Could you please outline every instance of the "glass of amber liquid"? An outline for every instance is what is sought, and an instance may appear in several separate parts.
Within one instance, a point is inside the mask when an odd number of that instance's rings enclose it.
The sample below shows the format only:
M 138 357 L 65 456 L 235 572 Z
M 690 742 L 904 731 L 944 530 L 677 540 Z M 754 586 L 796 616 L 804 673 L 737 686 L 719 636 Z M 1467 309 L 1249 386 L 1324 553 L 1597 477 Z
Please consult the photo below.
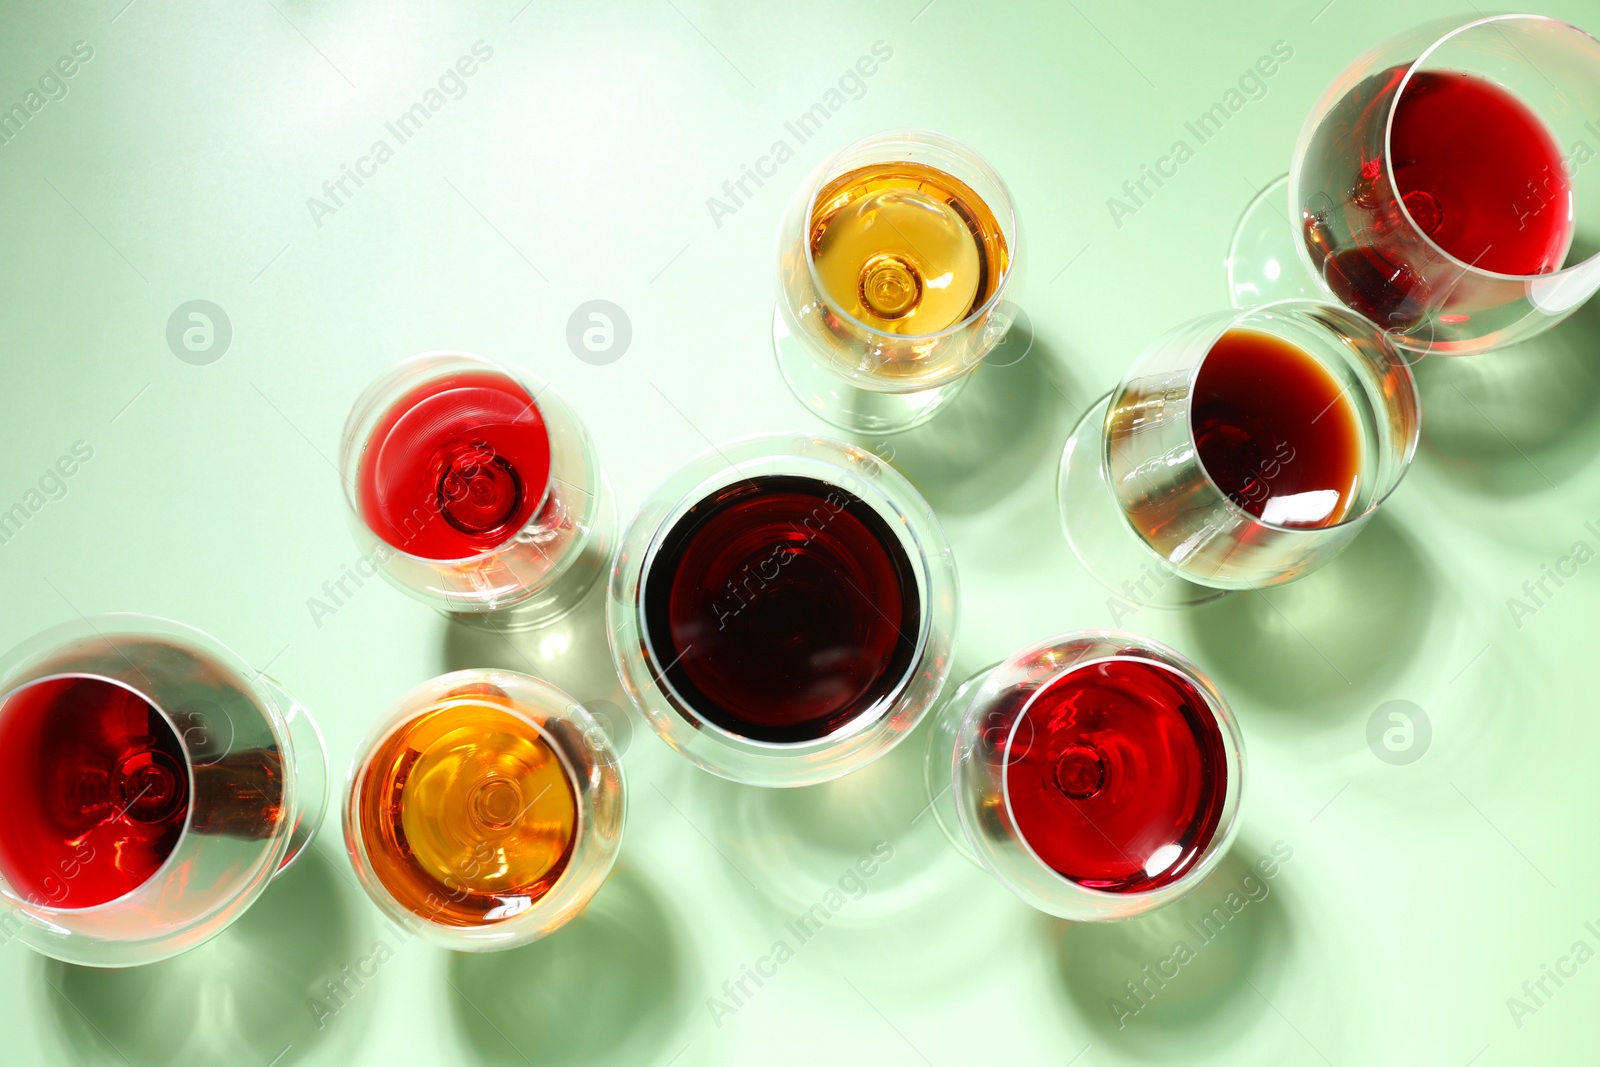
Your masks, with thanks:
M 213 638 L 176 622 L 132 613 L 78 619 L 40 634 L 0 658 L 0 920 L 0 943 L 14 936 L 41 953 L 75 965 L 123 967 L 156 962 L 192 948 L 224 931 L 307 846 L 322 821 L 329 785 L 323 739 L 303 706 Z
M 620 760 L 603 728 L 578 703 L 557 688 L 529 676 L 503 670 L 464 670 L 434 678 L 404 695 L 360 750 L 350 772 L 344 816 L 346 846 L 363 887 L 389 918 L 458 951 L 490 951 L 524 944 L 554 931 L 581 912 L 608 875 L 620 846 L 625 814 L 624 780 Z
M 1191 892 L 1222 860 L 1236 833 L 1245 764 L 1241 734 L 1224 698 L 1194 664 L 1164 645 L 1124 632 L 1096 630 L 1057 635 L 1028 647 L 963 682 L 936 715 L 925 763 L 930 808 L 953 845 L 1021 899 L 1039 910 L 1074 921 L 1113 920 L 1147 912 Z
M 780 370 L 797 397 L 830 424 L 858 433 L 881 434 L 904 431 L 927 421 L 949 402 L 988 353 L 1003 342 L 1015 319 L 1015 308 L 1005 297 L 1014 290 L 1020 252 L 1018 223 L 1011 197 L 1002 179 L 982 157 L 955 140 L 927 131 L 894 131 L 873 136 L 846 147 L 816 170 L 791 201 L 781 225 L 778 269 L 779 297 L 774 316 L 774 343 Z

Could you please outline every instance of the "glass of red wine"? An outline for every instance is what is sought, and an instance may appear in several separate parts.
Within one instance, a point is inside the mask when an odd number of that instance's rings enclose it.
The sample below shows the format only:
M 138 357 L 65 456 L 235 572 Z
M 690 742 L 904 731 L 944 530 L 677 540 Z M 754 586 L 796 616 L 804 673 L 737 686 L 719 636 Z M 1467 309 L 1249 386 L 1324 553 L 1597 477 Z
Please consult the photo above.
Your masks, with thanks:
M 102 615 L 57 627 L 28 640 L 0 660 L 0 929 L 47 956 L 80 965 L 118 967 L 154 962 L 190 949 L 223 931 L 305 849 L 320 824 L 329 792 L 326 753 L 314 720 L 288 693 L 211 638 L 180 623 L 139 615 Z
M 1064 634 L 1044 640 L 971 677 L 957 688 L 935 717 L 925 765 L 929 804 L 950 841 L 1018 897 L 1039 910 L 1074 921 L 1122 919 L 1149 911 L 1191 891 L 1221 861 L 1234 837 L 1244 782 L 1243 739 L 1225 700 L 1195 666 L 1172 649 L 1132 634 L 1100 630 Z
M 729 442 L 694 459 L 650 496 L 624 534 L 607 601 L 613 657 L 630 698 L 670 747 L 703 768 L 731 780 L 766 786 L 805 786 L 839 777 L 883 755 L 912 729 L 929 708 L 949 674 L 957 596 L 954 557 L 934 514 L 908 481 L 870 452 L 834 439 L 798 435 L 761 435 Z
M 1560 322 L 1600 288 L 1600 169 L 1586 164 L 1596 158 L 1595 124 L 1600 121 L 1600 41 L 1569 24 L 1538 15 L 1494 15 L 1463 23 L 1453 19 L 1431 22 L 1387 40 L 1352 62 L 1323 93 L 1301 129 L 1288 174 L 1255 198 L 1235 231 L 1228 261 L 1229 289 L 1235 308 L 1288 298 L 1336 299 L 1391 332 L 1399 346 L 1413 352 L 1468 355 L 1516 344 Z
M 615 534 L 615 505 L 592 442 L 578 418 L 550 387 L 527 372 L 462 352 L 432 352 L 408 358 L 369 387 L 354 405 L 343 432 L 340 466 L 354 534 L 362 549 L 365 577 L 379 571 L 400 589 L 465 623 L 504 631 L 549 625 L 575 607 L 608 567 Z
M 781 223 L 778 260 L 779 296 L 773 319 L 774 348 L 781 373 L 799 400 L 833 426 L 861 434 L 894 434 L 923 424 L 953 401 L 980 363 L 1005 342 L 1019 312 L 1013 303 L 1022 262 L 1019 225 L 1012 198 L 999 174 L 983 157 L 959 141 L 930 131 L 902 130 L 876 134 L 845 147 L 814 170 L 793 195 Z
M 1413 458 L 1420 433 L 1420 405 L 1410 367 L 1386 334 L 1361 315 L 1331 304 L 1289 301 L 1197 318 L 1161 336 L 1133 363 L 1116 389 L 1091 407 L 1066 442 L 1057 482 L 1065 537 L 1087 570 L 1115 594 L 1110 603 L 1118 622 L 1139 607 L 1193 605 L 1234 590 L 1272 586 L 1296 579 L 1328 561 L 1355 536 L 1399 483 Z

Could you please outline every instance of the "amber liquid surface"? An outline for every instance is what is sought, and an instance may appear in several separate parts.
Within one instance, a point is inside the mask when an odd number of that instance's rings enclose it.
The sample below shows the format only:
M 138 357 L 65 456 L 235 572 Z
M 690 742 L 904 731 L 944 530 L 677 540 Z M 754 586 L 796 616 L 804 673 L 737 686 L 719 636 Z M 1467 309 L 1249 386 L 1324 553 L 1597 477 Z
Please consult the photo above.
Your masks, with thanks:
M 810 224 L 810 247 L 820 285 L 831 304 L 871 328 L 897 335 L 926 335 L 952 327 L 977 311 L 996 293 L 1011 255 L 999 223 L 989 206 L 966 184 L 942 170 L 913 162 L 889 162 L 858 168 L 836 178 L 817 193 Z
M 398 903 L 420 916 L 447 926 L 479 926 L 508 919 L 528 909 L 551 889 L 569 863 L 578 830 L 578 799 L 568 771 L 545 735 L 512 708 L 504 694 L 488 686 L 477 686 L 426 707 L 387 738 L 369 760 L 359 783 L 359 832 L 375 874 Z

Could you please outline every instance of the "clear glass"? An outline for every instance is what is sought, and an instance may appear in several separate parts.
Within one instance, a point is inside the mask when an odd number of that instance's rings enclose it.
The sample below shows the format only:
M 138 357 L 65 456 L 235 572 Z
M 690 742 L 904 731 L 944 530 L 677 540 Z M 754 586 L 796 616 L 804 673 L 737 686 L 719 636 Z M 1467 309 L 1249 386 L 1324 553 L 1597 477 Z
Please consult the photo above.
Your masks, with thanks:
M 975 151 L 952 139 L 929 131 L 903 130 L 877 134 L 848 146 L 814 170 L 788 204 L 780 230 L 778 262 L 779 297 L 774 315 L 774 344 L 780 368 L 796 397 L 831 424 L 853 432 L 880 434 L 903 431 L 927 421 L 952 400 L 985 356 L 1004 340 L 1019 313 L 1011 299 L 1018 288 L 1022 255 L 1020 231 L 1011 195 L 995 170 Z M 931 168 L 960 181 L 989 208 L 1004 244 L 1005 263 L 990 298 L 960 321 L 934 332 L 922 334 L 888 332 L 862 321 L 829 297 L 819 276 L 812 240 L 818 197 L 835 179 L 861 168 L 889 163 L 909 163 Z
M 593 443 L 579 419 L 551 387 L 525 371 L 470 354 L 444 351 L 411 356 L 372 384 L 356 402 L 346 422 L 341 443 L 340 468 L 351 528 L 365 563 L 403 591 L 464 623 L 495 629 L 517 630 L 550 624 L 572 609 L 609 567 L 617 522 L 611 487 L 603 475 Z M 464 372 L 490 373 L 511 379 L 534 399 L 549 434 L 551 453 L 550 473 L 541 504 L 522 528 L 496 548 L 460 559 L 437 560 L 411 554 L 381 538 L 363 518 L 359 489 L 363 458 L 375 429 L 394 406 L 427 382 Z
M 952 552 L 932 509 L 900 474 L 865 449 L 828 438 L 782 434 L 754 436 L 726 443 L 697 457 L 649 496 L 625 532 L 610 585 L 607 609 L 613 657 L 630 699 L 669 746 L 703 769 L 734 781 L 763 786 L 802 786 L 838 778 L 884 755 L 921 720 L 949 676 L 959 587 Z M 808 477 L 846 490 L 876 512 L 898 541 L 916 580 L 920 618 L 911 662 L 892 690 L 854 713 L 832 733 L 810 740 L 777 743 L 747 737 L 715 724 L 675 691 L 649 639 L 642 594 L 661 542 L 687 511 L 721 489 L 745 480 L 775 475 Z
M 224 931 L 307 846 L 322 821 L 328 794 L 328 769 L 321 735 L 303 706 L 213 638 L 180 623 L 138 614 L 111 614 L 81 619 L 41 633 L 0 658 L 0 717 L 7 715 L 18 695 L 35 686 L 64 679 L 92 679 L 128 690 L 155 708 L 180 741 L 190 806 L 179 837 L 162 865 L 133 891 L 92 907 L 52 907 L 65 893 L 24 894 L 0 877 L 0 928 L 41 953 L 75 965 L 122 967 L 157 962 L 194 947 Z M 62 870 L 59 878 L 74 878 L 75 870 Z
M 1221 312 L 1194 320 L 1164 334 L 1133 362 L 1116 389 L 1091 408 L 1068 439 L 1058 477 L 1059 508 L 1066 537 L 1086 569 L 1110 589 L 1137 605 L 1195 603 L 1224 591 L 1277 585 L 1301 577 L 1328 561 L 1348 544 L 1398 485 L 1413 458 L 1420 434 L 1420 404 L 1410 367 L 1383 332 L 1361 316 L 1335 305 L 1289 300 L 1244 311 Z M 1279 525 L 1259 519 L 1215 484 L 1197 455 L 1189 400 L 1201 367 L 1217 341 L 1230 330 L 1257 331 L 1290 343 L 1310 357 L 1341 386 L 1356 419 L 1360 455 L 1357 488 L 1341 522 L 1316 527 Z
M 1237 817 L 1244 786 L 1243 739 L 1224 698 L 1197 668 L 1174 650 L 1148 639 L 1117 631 L 1093 630 L 1058 635 L 1024 649 L 1004 661 L 972 676 L 954 691 L 937 713 L 930 736 L 925 768 L 928 801 L 946 835 L 958 849 L 1031 907 L 1074 922 L 1127 919 L 1178 899 L 1199 885 L 1225 856 L 1238 830 Z M 1149 662 L 1182 676 L 1203 696 L 1217 724 L 1223 745 L 1226 788 L 1217 826 L 1188 871 L 1170 883 L 1145 891 L 1113 892 L 1089 888 L 1047 866 L 1019 832 L 1006 785 L 1006 771 L 1028 715 L 1033 695 L 1066 674 L 1117 658 Z
M 573 698 L 546 682 L 514 671 L 477 669 L 454 672 L 431 679 L 402 696 L 358 749 L 350 768 L 343 815 L 346 846 L 361 885 L 388 918 L 436 942 L 460 951 L 492 951 L 523 945 L 551 933 L 581 913 L 608 876 L 620 848 L 626 813 L 626 797 L 622 763 L 604 728 Z M 472 924 L 453 924 L 435 920 L 446 901 L 463 899 L 477 872 L 463 869 L 438 884 L 428 899 L 433 917 L 410 908 L 387 886 L 374 865 L 361 828 L 362 787 L 374 758 L 390 738 L 424 714 L 440 710 L 482 708 L 484 691 L 494 693 L 494 710 L 511 713 L 532 727 L 555 754 L 576 801 L 576 818 L 571 855 L 554 883 L 534 901 L 508 899 L 503 918 Z M 479 830 L 492 853 L 494 834 L 509 832 L 539 798 L 536 794 L 511 818 Z M 482 773 L 475 785 L 491 782 L 520 789 L 524 783 L 501 762 Z M 466 813 L 440 811 L 439 818 Z
M 1594 159 L 1595 116 L 1600 115 L 1600 41 L 1567 23 L 1538 15 L 1514 14 L 1433 21 L 1395 36 L 1356 59 L 1324 90 L 1301 129 L 1287 179 L 1266 190 L 1249 208 L 1236 231 L 1227 267 L 1234 307 L 1297 296 L 1332 297 L 1373 319 L 1409 351 L 1465 356 L 1517 344 L 1560 322 L 1600 288 L 1600 168 L 1583 165 Z M 1507 90 L 1542 121 L 1561 152 L 1570 195 L 1562 197 L 1554 184 L 1529 189 L 1525 203 L 1493 205 L 1521 224 L 1529 214 L 1547 210 L 1569 212 L 1575 232 L 1558 271 L 1520 276 L 1482 269 L 1441 249 L 1416 218 L 1431 201 L 1402 199 L 1390 143 L 1395 110 L 1418 74 L 1445 71 L 1473 74 Z

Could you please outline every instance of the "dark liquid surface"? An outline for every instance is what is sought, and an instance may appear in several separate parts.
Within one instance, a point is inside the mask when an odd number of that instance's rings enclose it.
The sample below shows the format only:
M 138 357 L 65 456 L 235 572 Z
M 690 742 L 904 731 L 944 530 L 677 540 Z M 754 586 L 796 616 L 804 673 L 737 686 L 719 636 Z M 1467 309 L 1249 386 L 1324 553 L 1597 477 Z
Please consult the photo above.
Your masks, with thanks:
M 1227 793 L 1226 755 L 1220 728 L 1201 694 L 1187 679 L 1166 668 L 1132 659 L 1113 659 L 1067 672 L 1041 688 L 1016 724 L 1005 766 L 1006 789 L 1017 831 L 1047 866 L 1084 886 L 1109 892 L 1136 892 L 1158 888 L 1180 878 L 1194 866 L 1217 831 Z
M 433 560 L 460 560 L 501 546 L 530 520 L 545 495 L 551 473 L 551 447 L 546 425 L 534 400 L 517 382 L 502 374 L 485 371 L 459 373 L 427 382 L 396 402 L 380 419 L 365 447 L 358 475 L 362 519 L 386 543 L 410 554 Z
M 18 895 L 45 906 L 77 909 L 103 904 L 136 889 L 160 868 L 175 847 L 190 809 L 189 775 L 182 746 L 174 730 L 151 704 L 127 689 L 100 678 L 67 678 L 37 683 L 13 695 L 0 711 L 0 872 Z
M 1335 524 L 1345 517 L 1355 496 L 1361 469 L 1361 433 L 1353 406 L 1331 374 L 1300 348 L 1266 333 L 1236 328 L 1225 333 L 1210 350 L 1198 373 L 1192 397 L 1190 419 L 1199 458 L 1212 481 L 1234 502 L 1261 520 L 1280 526 L 1313 527 Z
M 646 630 L 654 659 L 677 694 L 703 718 L 731 732 L 764 742 L 796 742 L 827 736 L 901 686 L 918 647 L 921 606 L 911 560 L 884 519 L 860 498 L 827 482 L 799 476 L 766 476 L 733 484 L 700 501 L 667 532 L 644 577 L 642 597 Z

